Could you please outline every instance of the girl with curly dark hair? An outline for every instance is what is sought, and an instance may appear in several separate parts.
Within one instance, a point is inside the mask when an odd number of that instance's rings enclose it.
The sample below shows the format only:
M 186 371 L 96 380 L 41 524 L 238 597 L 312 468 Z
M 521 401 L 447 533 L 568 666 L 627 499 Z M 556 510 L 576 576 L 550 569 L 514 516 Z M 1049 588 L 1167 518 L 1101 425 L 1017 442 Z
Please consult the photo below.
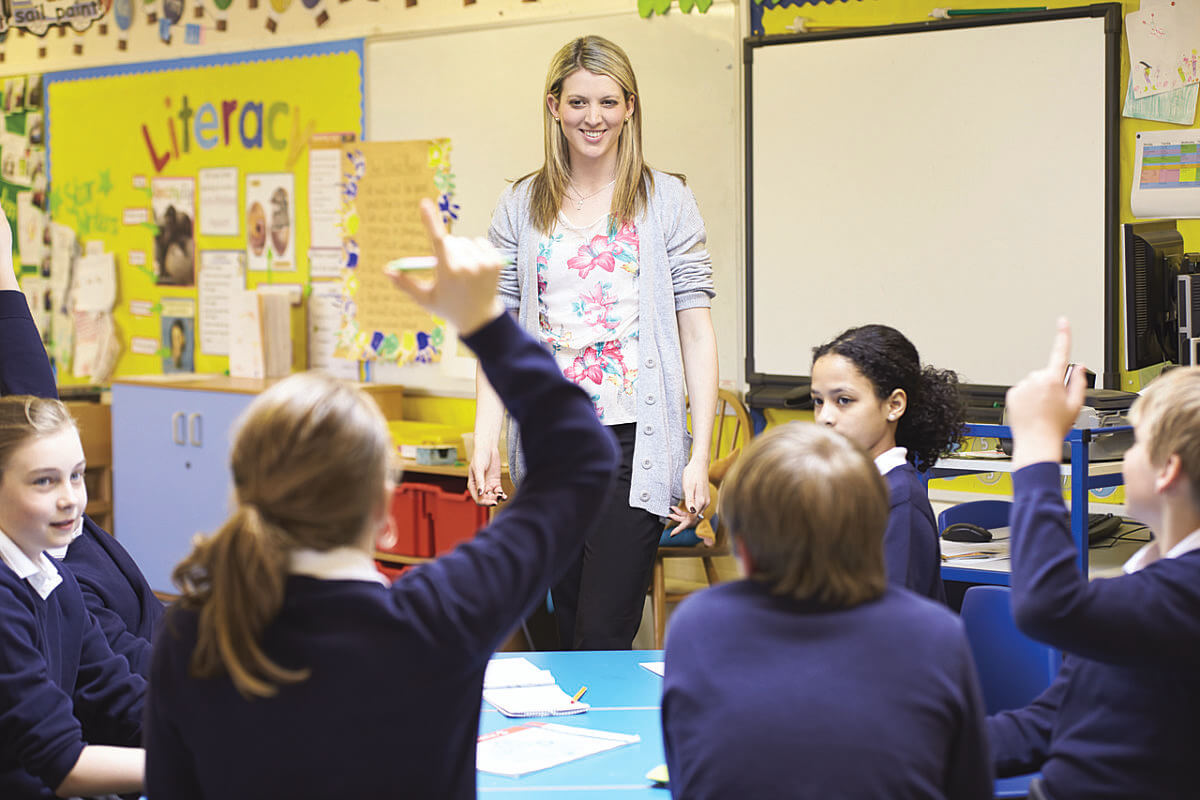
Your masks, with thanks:
M 812 393 L 816 422 L 833 428 L 855 442 L 871 456 L 888 484 L 891 497 L 888 523 L 884 538 L 885 562 L 889 581 L 944 602 L 936 524 L 924 483 L 917 472 L 926 470 L 960 438 L 963 428 L 963 405 L 958 392 L 958 381 L 955 372 L 921 365 L 916 347 L 901 333 L 890 326 L 874 324 L 849 329 L 813 350 Z

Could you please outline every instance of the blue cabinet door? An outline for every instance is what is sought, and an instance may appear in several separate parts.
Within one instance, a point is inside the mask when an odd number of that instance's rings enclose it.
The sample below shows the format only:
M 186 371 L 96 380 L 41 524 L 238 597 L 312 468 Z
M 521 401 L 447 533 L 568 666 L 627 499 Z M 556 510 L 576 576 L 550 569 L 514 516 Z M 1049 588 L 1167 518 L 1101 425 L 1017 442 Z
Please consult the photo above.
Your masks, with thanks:
M 113 385 L 114 534 L 129 551 L 156 591 L 175 592 L 170 576 L 176 564 L 189 552 L 195 533 L 213 533 L 228 516 L 232 487 L 228 459 L 233 421 L 252 400 L 253 395 L 122 384 Z

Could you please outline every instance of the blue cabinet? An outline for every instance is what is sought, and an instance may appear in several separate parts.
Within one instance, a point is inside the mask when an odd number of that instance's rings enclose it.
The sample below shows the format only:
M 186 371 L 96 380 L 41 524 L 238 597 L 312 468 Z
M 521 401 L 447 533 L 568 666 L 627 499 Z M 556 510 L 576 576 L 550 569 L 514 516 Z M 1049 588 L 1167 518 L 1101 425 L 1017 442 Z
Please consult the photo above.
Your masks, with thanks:
M 122 383 L 114 383 L 112 392 L 115 534 L 134 558 L 156 591 L 175 593 L 170 577 L 175 565 L 190 551 L 193 534 L 214 532 L 228 516 L 232 491 L 229 463 L 230 439 L 234 421 L 253 399 L 253 394 Z
M 117 379 L 112 386 L 113 493 L 116 512 L 112 531 L 134 558 L 155 591 L 177 594 L 170 577 L 175 565 L 190 552 L 194 535 L 214 533 L 229 515 L 233 493 L 229 458 L 235 421 L 255 397 L 276 381 L 192 376 L 177 381 L 151 377 Z M 389 420 L 402 418 L 403 386 L 371 384 L 359 386 L 373 397 Z

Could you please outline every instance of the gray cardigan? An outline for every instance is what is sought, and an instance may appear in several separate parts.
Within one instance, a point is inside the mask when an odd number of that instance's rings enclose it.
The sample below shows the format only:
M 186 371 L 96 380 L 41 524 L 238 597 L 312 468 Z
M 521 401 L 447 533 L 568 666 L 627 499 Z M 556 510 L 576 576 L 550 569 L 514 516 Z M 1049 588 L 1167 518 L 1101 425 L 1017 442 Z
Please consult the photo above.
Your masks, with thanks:
M 691 437 L 687 430 L 684 374 L 676 311 L 709 306 L 714 295 L 711 260 L 707 249 L 705 228 L 692 191 L 677 177 L 654 170 L 654 183 L 647 208 L 635 220 L 639 238 L 639 367 L 636 391 L 639 412 L 629 504 L 664 517 L 682 494 L 682 472 L 690 456 Z M 540 234 L 531 224 L 529 209 L 530 180 L 522 180 L 503 191 L 493 215 L 487 239 L 513 263 L 501 275 L 499 293 L 507 308 L 517 311 L 521 326 L 538 338 L 536 259 Z M 510 423 L 508 461 L 514 482 L 519 482 L 524 472 L 516 429 Z

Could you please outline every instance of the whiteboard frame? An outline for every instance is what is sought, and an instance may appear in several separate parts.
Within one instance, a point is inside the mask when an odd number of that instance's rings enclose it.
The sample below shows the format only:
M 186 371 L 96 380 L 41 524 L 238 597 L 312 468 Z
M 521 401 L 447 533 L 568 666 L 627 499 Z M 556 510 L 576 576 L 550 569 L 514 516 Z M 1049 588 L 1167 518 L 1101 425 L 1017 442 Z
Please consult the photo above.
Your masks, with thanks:
M 1026 24 L 1077 18 L 1103 18 L 1104 52 L 1104 161 L 1103 359 L 1102 386 L 1117 389 L 1119 377 L 1119 324 L 1120 320 L 1119 271 L 1119 161 L 1121 4 L 1101 3 L 1085 7 L 974 17 L 961 17 L 940 21 L 827 31 L 815 33 L 747 37 L 744 41 L 745 194 L 745 299 L 745 377 L 751 388 L 752 405 L 790 405 L 802 403 L 808 396 L 809 376 L 799 372 L 792 374 L 767 373 L 757 369 L 755 355 L 754 150 L 754 57 L 758 48 L 878 36 L 917 35 L 932 31 L 946 31 L 1001 25 Z M 966 383 L 963 388 L 993 398 L 1002 384 Z M 814 346 L 822 342 L 797 342 L 797 347 Z M 806 371 L 808 362 L 806 350 L 801 360 Z

